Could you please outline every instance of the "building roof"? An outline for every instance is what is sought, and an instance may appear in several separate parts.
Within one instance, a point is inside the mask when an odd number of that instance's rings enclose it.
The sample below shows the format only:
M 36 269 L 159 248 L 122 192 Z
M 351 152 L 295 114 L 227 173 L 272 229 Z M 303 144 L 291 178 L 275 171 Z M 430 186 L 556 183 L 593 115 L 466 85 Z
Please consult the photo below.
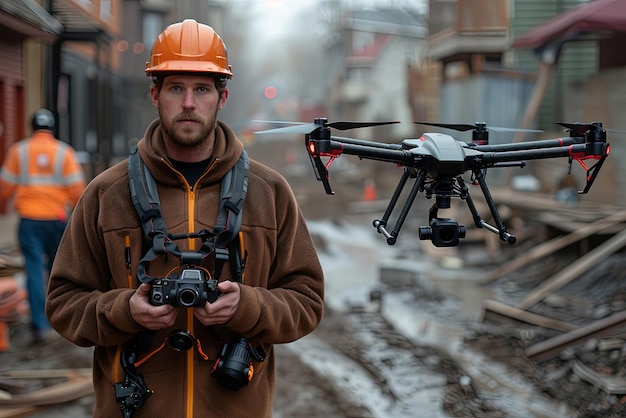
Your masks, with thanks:
M 404 10 L 396 9 L 384 9 L 364 10 L 350 10 L 344 20 L 344 24 L 349 28 L 355 30 L 400 36 L 420 38 L 425 38 L 427 30 L 423 15 Z
M 35 0 L 0 0 L 0 24 L 12 30 L 23 34 L 27 36 L 39 36 L 43 37 L 50 36 L 55 36 L 59 34 L 64 30 L 63 26 L 40 5 Z
M 566 38 L 570 39 L 591 33 L 608 32 L 626 32 L 626 0 L 597 0 L 574 8 L 538 26 L 513 41 L 513 48 L 530 49 L 538 48 L 556 39 Z

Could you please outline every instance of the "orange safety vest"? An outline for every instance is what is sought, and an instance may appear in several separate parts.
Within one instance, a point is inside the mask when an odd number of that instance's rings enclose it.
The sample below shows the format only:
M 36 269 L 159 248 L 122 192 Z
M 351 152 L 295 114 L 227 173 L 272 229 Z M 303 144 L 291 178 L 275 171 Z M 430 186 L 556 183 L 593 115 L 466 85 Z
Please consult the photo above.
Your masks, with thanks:
M 75 206 L 85 186 L 85 176 L 72 147 L 65 143 L 56 139 L 50 131 L 40 130 L 34 132 L 32 137 L 13 144 L 9 149 L 0 173 L 0 188 L 2 199 L 6 200 L 14 195 L 14 203 L 15 209 L 19 216 L 23 218 L 39 220 L 60 220 L 65 221 L 67 211 Z

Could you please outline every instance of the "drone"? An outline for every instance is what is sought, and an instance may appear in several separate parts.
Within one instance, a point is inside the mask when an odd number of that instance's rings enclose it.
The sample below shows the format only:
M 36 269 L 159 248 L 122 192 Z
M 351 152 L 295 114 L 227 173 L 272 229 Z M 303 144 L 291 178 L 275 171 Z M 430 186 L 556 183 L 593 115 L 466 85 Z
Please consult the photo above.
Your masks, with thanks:
M 584 123 L 557 123 L 569 132 L 569 137 L 534 141 L 489 145 L 489 130 L 498 131 L 509 130 L 535 132 L 541 131 L 488 127 L 483 121 L 472 124 L 446 124 L 423 122 L 414 123 L 464 131 L 472 130 L 472 142 L 467 143 L 442 133 L 423 133 L 419 138 L 402 140 L 401 144 L 370 141 L 332 136 L 331 129 L 343 130 L 401 123 L 397 121 L 381 122 L 330 122 L 325 118 L 316 118 L 313 123 L 287 122 L 293 125 L 255 132 L 257 134 L 282 133 L 297 133 L 305 135 L 305 146 L 317 180 L 321 182 L 327 194 L 333 194 L 328 170 L 336 158 L 344 154 L 357 156 L 361 159 L 375 160 L 392 163 L 403 168 L 403 173 L 397 186 L 381 219 L 374 220 L 373 225 L 377 232 L 384 236 L 388 245 L 394 245 L 418 193 L 423 193 L 427 199 L 435 199 L 428 213 L 428 226 L 419 226 L 418 233 L 420 240 L 430 240 L 435 247 L 456 247 L 466 235 L 466 228 L 454 219 L 437 216 L 439 210 L 451 208 L 451 198 L 459 198 L 466 202 L 477 228 L 483 228 L 496 234 L 506 243 L 515 244 L 517 239 L 507 229 L 487 185 L 485 176 L 487 169 L 499 167 L 524 167 L 527 160 L 534 160 L 567 157 L 569 175 L 573 161 L 577 161 L 586 172 L 586 185 L 578 194 L 585 194 L 589 191 L 610 151 L 610 146 L 606 141 L 606 131 L 600 122 Z M 468 184 L 480 187 L 494 224 L 490 224 L 481 217 L 470 194 Z M 407 197 L 392 228 L 388 223 L 409 180 L 413 182 Z M 467 174 L 471 175 L 468 181 L 462 177 Z

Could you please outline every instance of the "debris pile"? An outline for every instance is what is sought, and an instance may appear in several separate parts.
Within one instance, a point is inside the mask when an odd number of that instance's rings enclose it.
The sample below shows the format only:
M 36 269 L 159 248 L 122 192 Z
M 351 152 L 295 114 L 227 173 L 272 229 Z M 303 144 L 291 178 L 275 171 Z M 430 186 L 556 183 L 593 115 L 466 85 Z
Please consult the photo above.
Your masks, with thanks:
M 501 361 L 515 363 L 504 356 L 517 356 L 530 362 L 517 362 L 520 371 L 552 397 L 566 402 L 578 411 L 578 417 L 610 417 L 625 416 L 626 410 L 626 292 L 626 255 L 624 251 L 626 244 L 626 210 L 596 205 L 568 207 L 547 199 L 536 200 L 523 194 L 520 199 L 511 194 L 498 196 L 498 200 L 506 203 L 513 215 L 521 218 L 515 223 L 531 230 L 532 234 L 520 233 L 527 238 L 514 248 L 505 248 L 499 259 L 505 260 L 483 278 L 483 284 L 496 295 L 484 303 L 484 323 L 510 326 L 528 331 L 506 341 L 509 349 L 493 350 L 494 335 L 477 336 L 474 343 L 497 356 L 502 355 Z

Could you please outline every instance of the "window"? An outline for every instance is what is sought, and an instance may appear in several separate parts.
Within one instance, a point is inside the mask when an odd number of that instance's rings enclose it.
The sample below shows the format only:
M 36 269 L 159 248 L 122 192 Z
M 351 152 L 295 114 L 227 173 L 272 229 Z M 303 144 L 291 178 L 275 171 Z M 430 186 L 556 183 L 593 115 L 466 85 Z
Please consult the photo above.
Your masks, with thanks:
M 100 15 L 104 20 L 108 20 L 111 18 L 112 14 L 112 1 L 110 0 L 100 0 Z
M 143 17 L 143 32 L 142 37 L 144 45 L 151 45 L 163 30 L 163 19 L 162 15 L 154 13 L 146 13 Z
M 375 34 L 370 32 L 364 32 L 354 31 L 352 35 L 352 52 L 355 53 L 361 52 L 371 45 L 375 42 Z

